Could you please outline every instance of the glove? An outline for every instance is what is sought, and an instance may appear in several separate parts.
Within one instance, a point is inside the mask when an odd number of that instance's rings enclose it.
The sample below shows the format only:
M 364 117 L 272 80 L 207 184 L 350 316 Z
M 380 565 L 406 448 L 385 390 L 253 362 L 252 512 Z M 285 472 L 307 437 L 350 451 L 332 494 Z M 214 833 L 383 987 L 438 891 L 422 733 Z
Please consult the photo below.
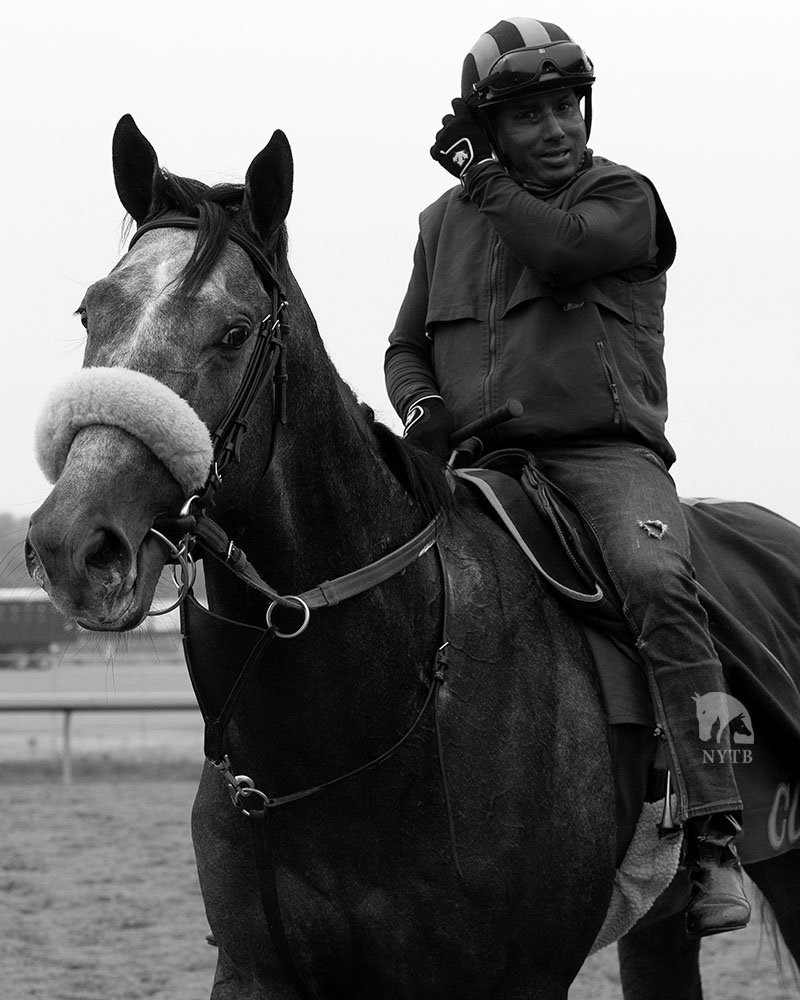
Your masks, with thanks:
M 446 462 L 452 450 L 449 445 L 449 439 L 453 429 L 453 420 L 441 397 L 436 395 L 432 395 L 420 399 L 409 408 L 403 436 L 417 446 L 430 452 Z
M 471 165 L 492 157 L 492 149 L 486 133 L 463 99 L 457 97 L 452 103 L 454 115 L 448 114 L 442 120 L 442 126 L 430 151 L 431 156 L 455 177 L 461 178 Z

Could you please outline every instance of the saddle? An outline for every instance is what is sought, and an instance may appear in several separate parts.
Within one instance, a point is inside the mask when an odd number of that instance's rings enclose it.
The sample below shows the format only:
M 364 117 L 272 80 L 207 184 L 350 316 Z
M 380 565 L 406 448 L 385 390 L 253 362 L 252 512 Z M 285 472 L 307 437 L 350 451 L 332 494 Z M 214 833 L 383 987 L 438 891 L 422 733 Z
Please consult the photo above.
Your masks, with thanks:
M 745 737 L 731 727 L 734 769 L 745 811 L 741 856 L 746 863 L 761 860 L 800 846 L 800 825 L 797 821 L 800 793 L 800 592 L 800 528 L 755 504 L 683 499 L 701 603 L 708 614 L 712 639 L 722 663 L 729 694 L 746 707 L 751 726 Z M 595 660 L 608 719 L 608 739 L 615 771 L 619 861 L 624 854 L 644 803 L 663 798 L 667 763 L 657 736 L 647 678 L 595 536 L 566 495 L 537 468 L 535 457 L 525 450 L 508 449 L 488 454 L 476 467 L 454 470 L 458 481 L 479 495 L 490 513 L 506 528 L 546 582 L 580 622 Z M 709 766 L 713 762 L 714 742 L 709 743 Z
M 573 602 L 583 620 L 626 641 L 630 638 L 621 608 L 621 603 L 608 574 L 596 539 L 564 493 L 541 472 L 532 453 L 519 449 L 505 449 L 490 453 L 475 468 L 455 469 L 455 476 L 480 492 L 494 514 L 512 535 L 547 583 L 569 602 Z

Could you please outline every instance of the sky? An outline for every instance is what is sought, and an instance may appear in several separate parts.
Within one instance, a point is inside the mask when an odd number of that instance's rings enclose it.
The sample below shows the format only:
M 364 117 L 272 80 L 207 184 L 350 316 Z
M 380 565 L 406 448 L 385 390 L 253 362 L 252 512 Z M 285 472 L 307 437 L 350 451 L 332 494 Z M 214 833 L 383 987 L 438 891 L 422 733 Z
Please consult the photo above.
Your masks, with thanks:
M 139 0 L 135 3 L 30 0 L 3 7 L 0 70 L 3 149 L 0 263 L 5 323 L 0 381 L 0 422 L 5 431 L 0 510 L 27 516 L 50 490 L 34 462 L 32 442 L 36 417 L 54 380 L 81 366 L 83 331 L 74 313 L 88 284 L 109 272 L 121 254 L 122 212 L 111 177 L 111 137 L 118 118 L 130 112 L 168 169 L 209 182 L 238 181 L 277 127 L 287 133 L 295 159 L 295 196 L 288 220 L 291 262 L 336 365 L 359 396 L 396 429 L 400 427 L 384 392 L 382 364 L 386 341 L 407 285 L 420 211 L 452 183 L 427 151 L 459 85 L 462 59 L 481 33 L 506 16 L 532 16 L 561 24 L 587 51 L 595 65 L 593 149 L 601 155 L 636 168 L 656 183 L 677 233 L 678 257 L 669 275 L 666 328 L 670 405 L 668 434 L 679 456 L 673 472 L 680 493 L 757 501 L 800 523 L 799 438 L 800 333 L 792 298 L 800 283 L 797 273 L 800 202 L 795 188 L 800 140 L 795 86 L 800 5 L 778 0 L 742 7 L 733 2 L 551 0 L 535 6 L 468 0 L 386 5 L 350 0 L 335 3 Z

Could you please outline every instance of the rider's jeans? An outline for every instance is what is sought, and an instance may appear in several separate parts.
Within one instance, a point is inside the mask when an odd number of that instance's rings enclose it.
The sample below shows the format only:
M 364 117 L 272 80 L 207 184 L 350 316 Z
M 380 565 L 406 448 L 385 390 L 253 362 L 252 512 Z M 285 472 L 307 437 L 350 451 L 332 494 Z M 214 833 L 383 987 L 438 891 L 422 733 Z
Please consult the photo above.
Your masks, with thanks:
M 543 472 L 571 498 L 595 530 L 647 672 L 659 724 L 665 732 L 672 761 L 673 778 L 680 792 L 679 818 L 742 809 L 733 773 L 727 728 L 709 753 L 709 743 L 701 743 L 694 695 L 726 691 L 720 662 L 710 639 L 706 614 L 698 601 L 686 524 L 673 481 L 660 458 L 647 448 L 633 443 L 607 439 L 555 447 L 535 448 L 537 463 Z

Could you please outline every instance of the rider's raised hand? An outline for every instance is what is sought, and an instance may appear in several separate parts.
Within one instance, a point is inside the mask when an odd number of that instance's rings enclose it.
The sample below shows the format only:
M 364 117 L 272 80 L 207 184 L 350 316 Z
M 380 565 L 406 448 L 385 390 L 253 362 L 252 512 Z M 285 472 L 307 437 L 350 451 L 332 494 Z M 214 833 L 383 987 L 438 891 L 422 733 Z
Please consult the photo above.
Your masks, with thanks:
M 442 120 L 442 126 L 430 151 L 431 156 L 455 177 L 461 178 L 466 170 L 473 164 L 492 157 L 492 149 L 486 133 L 463 99 L 457 98 L 452 101 L 453 113 L 446 115 Z

